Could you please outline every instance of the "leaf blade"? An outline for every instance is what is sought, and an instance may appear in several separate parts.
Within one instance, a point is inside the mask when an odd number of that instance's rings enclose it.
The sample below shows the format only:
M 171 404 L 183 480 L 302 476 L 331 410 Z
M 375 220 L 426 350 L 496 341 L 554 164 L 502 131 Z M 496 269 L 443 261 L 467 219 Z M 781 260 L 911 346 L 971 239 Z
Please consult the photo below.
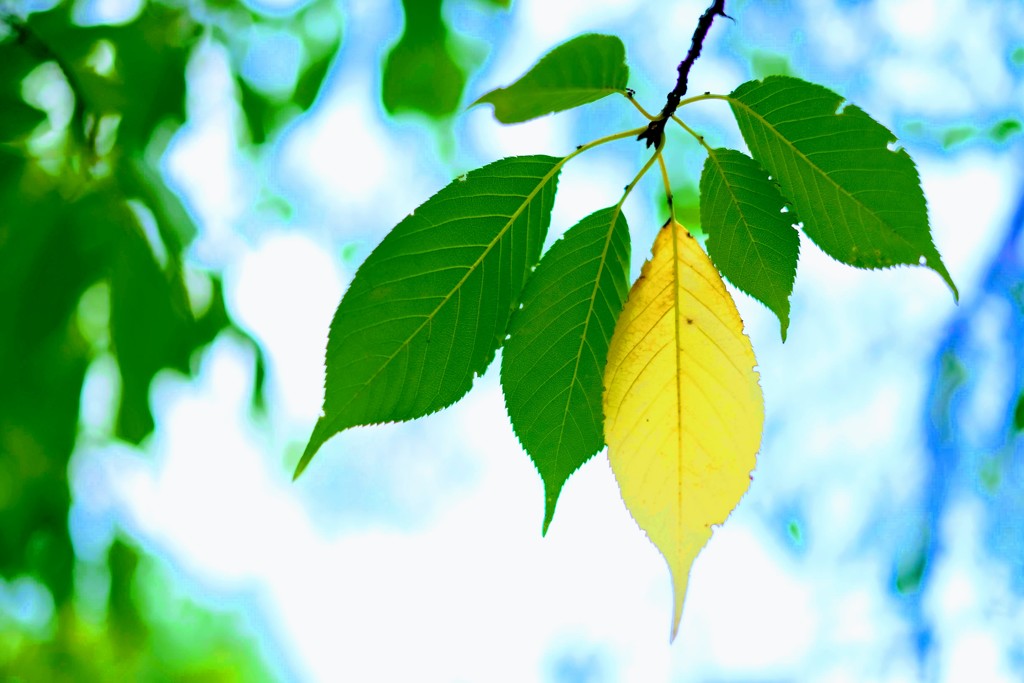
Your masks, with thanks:
M 711 526 L 724 522 L 748 488 L 763 425 L 763 404 L 754 355 L 736 308 L 710 260 L 683 226 L 671 221 L 657 235 L 652 254 L 632 288 L 612 338 L 606 371 L 604 402 L 609 459 L 628 510 L 670 564 L 674 593 L 673 639 L 677 631 L 692 563 L 713 532 Z
M 562 158 L 539 156 L 507 158 L 472 171 L 435 194 L 393 229 L 360 267 L 332 320 L 326 357 L 327 371 L 324 408 L 296 470 L 296 478 L 329 436 L 353 426 L 414 419 L 453 404 L 469 390 L 475 376 L 483 373 L 500 344 L 530 268 L 537 262 L 547 230 Z
M 765 305 L 779 317 L 782 339 L 785 340 L 789 321 L 790 297 L 795 279 L 799 250 L 799 236 L 793 225 L 798 219 L 793 212 L 781 212 L 787 202 L 761 166 L 753 159 L 735 150 L 720 148 L 710 150 L 701 175 L 700 194 L 701 225 L 708 235 L 707 246 L 708 253 L 715 265 L 730 282 Z
M 503 348 L 501 375 L 507 410 L 515 432 L 541 475 L 545 491 L 544 535 L 549 527 L 562 486 L 575 471 L 604 446 L 602 401 L 604 368 L 614 325 L 627 295 L 630 247 L 628 225 L 619 205 L 597 211 L 576 224 L 547 252 L 524 289 L 522 308 L 511 318 L 510 337 Z
M 855 105 L 845 103 L 842 97 L 826 88 L 791 77 L 775 76 L 742 84 L 727 97 L 742 134 L 752 154 L 780 184 L 784 195 L 790 198 L 804 222 L 804 232 L 829 255 L 845 264 L 866 268 L 926 264 L 944 279 L 957 299 L 958 291 L 931 239 L 926 204 L 914 163 L 904 149 L 889 150 L 896 137 Z
M 486 103 L 494 104 L 494 116 L 502 123 L 517 123 L 584 105 L 616 92 L 625 92 L 628 80 L 628 67 L 625 62 L 625 49 L 620 39 L 614 36 L 598 34 L 584 34 L 558 46 L 545 55 L 521 77 L 511 85 L 493 90 L 478 98 L 470 107 Z

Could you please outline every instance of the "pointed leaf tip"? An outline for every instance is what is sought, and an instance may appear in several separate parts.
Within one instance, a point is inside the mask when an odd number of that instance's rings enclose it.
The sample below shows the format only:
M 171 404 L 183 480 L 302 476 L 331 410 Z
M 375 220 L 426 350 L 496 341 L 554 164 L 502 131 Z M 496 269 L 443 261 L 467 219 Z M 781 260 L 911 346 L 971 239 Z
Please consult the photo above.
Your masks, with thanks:
M 552 519 L 560 492 L 567 479 L 605 445 L 601 403 L 604 368 L 612 332 L 627 294 L 630 251 L 628 224 L 619 206 L 598 210 L 568 230 L 547 252 L 523 290 L 522 308 L 514 313 L 502 354 L 501 380 L 506 407 L 513 429 L 543 479 L 545 502 L 544 534 Z
M 846 103 L 841 96 L 822 86 L 786 76 L 775 76 L 743 83 L 727 98 L 749 151 L 779 183 L 783 194 L 791 200 L 802 221 L 804 233 L 832 258 L 859 268 L 886 268 L 897 265 L 919 265 L 923 256 L 927 266 L 941 275 L 958 298 L 956 290 L 931 237 L 926 203 L 915 164 L 905 149 L 893 149 L 894 134 L 855 105 Z
M 333 433 L 326 429 L 324 425 L 325 416 L 321 416 L 315 425 L 308 442 L 298 463 L 293 474 L 292 481 L 295 482 L 308 466 L 314 456 L 326 441 Z
M 691 565 L 710 537 L 713 525 L 722 524 L 748 489 L 763 429 L 764 411 L 754 354 L 735 306 L 715 267 L 683 226 L 670 222 L 657 236 L 652 255 L 631 290 L 612 338 L 605 375 L 604 411 L 608 456 L 624 501 L 633 517 L 667 560 L 672 576 L 674 599 L 672 638 L 679 627 Z
M 542 537 L 546 537 L 549 528 L 552 521 L 557 501 L 557 493 L 553 496 L 546 494 L 545 497 L 545 514 L 542 527 Z
M 799 237 L 794 225 L 799 219 L 768 174 L 757 161 L 738 151 L 725 148 L 709 150 L 700 179 L 700 206 L 701 226 L 707 235 L 707 252 L 723 276 L 739 289 L 757 299 L 778 317 L 783 342 L 789 325 L 790 298 L 795 280 L 799 250 Z
M 309 445 L 303 453 L 297 465 L 293 474 L 292 481 L 295 482 L 308 466 L 319 447 L 315 448 L 310 448 L 311 444 Z
M 959 294 L 958 289 L 948 271 L 942 263 L 942 271 L 937 271 L 949 287 L 954 298 L 954 301 L 958 306 L 959 302 Z

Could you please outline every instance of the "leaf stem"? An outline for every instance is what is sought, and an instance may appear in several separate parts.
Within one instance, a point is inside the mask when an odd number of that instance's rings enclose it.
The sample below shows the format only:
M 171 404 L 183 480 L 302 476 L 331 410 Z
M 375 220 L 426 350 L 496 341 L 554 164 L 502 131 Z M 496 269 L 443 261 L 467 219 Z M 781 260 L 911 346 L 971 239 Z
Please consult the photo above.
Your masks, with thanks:
M 678 106 L 681 107 L 695 102 L 714 99 L 728 101 L 732 100 L 729 96 L 711 93 L 712 92 L 706 92 L 701 95 L 694 96 L 680 101 Z
M 670 179 L 668 173 L 667 167 L 663 155 L 659 149 L 657 155 L 663 182 L 666 193 L 666 197 L 670 215 L 670 219 L 674 217 L 674 202 Z
M 645 108 L 636 101 L 634 96 L 628 93 L 624 93 L 624 97 L 632 103 L 638 110 L 642 115 L 650 121 L 656 120 L 655 116 L 650 114 Z
M 713 151 L 712 148 L 708 145 L 703 136 L 698 133 L 675 115 L 671 115 L 672 120 L 679 124 L 682 128 L 696 139 L 705 149 L 710 155 Z
M 634 188 L 646 174 L 654 163 L 660 157 L 663 145 L 658 146 L 654 153 L 637 174 L 629 185 L 626 186 L 622 197 L 616 206 L 617 210 L 621 208 L 627 198 Z
M 634 136 L 643 131 L 646 127 L 641 127 L 600 138 L 579 146 L 571 153 L 562 159 L 556 166 L 554 170 L 558 170 L 568 161 L 578 155 L 590 149 L 613 141 Z

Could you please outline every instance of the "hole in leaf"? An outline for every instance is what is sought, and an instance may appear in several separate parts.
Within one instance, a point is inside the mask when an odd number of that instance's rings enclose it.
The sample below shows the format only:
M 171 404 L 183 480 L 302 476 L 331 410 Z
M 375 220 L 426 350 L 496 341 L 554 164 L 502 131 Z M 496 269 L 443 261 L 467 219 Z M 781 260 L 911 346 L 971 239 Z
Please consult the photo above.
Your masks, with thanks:
M 922 266 L 926 266 L 928 262 L 926 256 L 923 255 L 919 257 L 919 264 Z

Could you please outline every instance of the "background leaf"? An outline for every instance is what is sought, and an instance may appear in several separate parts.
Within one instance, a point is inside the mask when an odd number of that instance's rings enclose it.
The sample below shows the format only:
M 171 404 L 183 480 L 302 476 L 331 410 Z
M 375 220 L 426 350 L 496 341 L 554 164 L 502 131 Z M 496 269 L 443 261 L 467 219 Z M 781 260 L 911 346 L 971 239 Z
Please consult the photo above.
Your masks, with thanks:
M 604 446 L 602 401 L 604 368 L 615 323 L 627 295 L 630 251 L 628 226 L 620 205 L 595 212 L 570 229 L 545 255 L 523 291 L 523 307 L 513 316 L 502 359 L 502 380 L 507 408 L 514 430 L 542 476 L 545 490 L 544 534 L 550 524 L 561 488 L 570 475 Z
M 505 336 L 509 320 L 529 272 L 537 262 L 548 229 L 561 159 L 547 156 L 510 157 L 477 169 L 449 184 L 396 226 L 362 264 L 340 304 L 331 325 L 326 358 L 327 374 L 323 417 L 318 421 L 296 471 L 297 476 L 328 437 L 351 426 L 412 419 L 438 410 L 455 402 L 469 390 L 475 376 L 483 373 Z
M 45 113 L 26 103 L 22 96 L 22 87 L 25 77 L 39 64 L 11 37 L 0 37 L 0 143 L 16 141 L 28 135 L 37 126 L 48 118 Z
M 610 462 L 629 512 L 669 562 L 674 588 L 673 639 L 678 627 L 692 563 L 711 535 L 713 525 L 722 524 L 747 490 L 761 439 L 764 415 L 755 357 L 736 308 L 715 268 L 695 240 L 680 224 L 669 222 L 657 235 L 652 255 L 631 290 L 612 339 L 605 376 L 605 431 Z
M 842 262 L 862 268 L 882 268 L 902 264 L 926 264 L 946 280 L 955 297 L 958 292 L 931 239 L 926 205 L 915 165 L 904 149 L 889 150 L 888 146 L 896 140 L 892 133 L 853 104 L 840 109 L 844 99 L 826 88 L 791 77 L 777 76 L 742 84 L 728 98 L 742 134 L 752 154 L 780 184 L 784 195 L 792 200 L 807 235 L 829 255 Z
M 417 111 L 434 118 L 441 118 L 453 114 L 458 108 L 466 82 L 466 72 L 457 62 L 449 49 L 448 31 L 441 14 L 441 0 L 402 0 L 405 17 L 405 26 L 402 36 L 389 52 L 385 61 L 383 75 L 382 96 L 385 109 L 392 114 L 408 111 Z
M 1012 422 L 1014 431 L 1019 432 L 1024 432 L 1024 392 L 1022 392 L 1018 398 L 1013 413 L 1013 418 Z
M 625 92 L 628 80 L 628 68 L 625 62 L 625 49 L 619 37 L 597 34 L 585 34 L 558 46 L 544 56 L 523 76 L 510 86 L 496 89 L 482 96 L 470 106 L 489 102 L 494 105 L 494 116 L 503 123 L 516 123 L 576 107 L 595 101 L 615 92 Z
M 782 212 L 787 203 L 780 193 L 778 187 L 756 161 L 736 150 L 720 148 L 710 150 L 701 175 L 701 224 L 708 237 L 706 245 L 709 255 L 720 272 L 737 287 L 760 301 L 779 317 L 782 336 L 785 341 L 789 321 L 790 297 L 795 279 L 799 248 L 799 236 L 793 224 L 799 220 L 792 211 Z
M 94 115 L 112 114 L 120 117 L 117 132 L 117 143 L 133 151 L 144 148 L 153 130 L 166 119 L 181 123 L 185 117 L 185 68 L 192 47 L 200 39 L 201 27 L 183 17 L 182 10 L 157 3 L 148 3 L 138 17 L 130 23 L 120 26 L 70 27 L 71 4 L 62 4 L 49 11 L 31 15 L 28 25 L 62 61 L 76 91 L 86 101 L 79 103 Z M 105 41 L 113 60 L 113 73 L 105 76 L 88 65 L 99 41 Z

